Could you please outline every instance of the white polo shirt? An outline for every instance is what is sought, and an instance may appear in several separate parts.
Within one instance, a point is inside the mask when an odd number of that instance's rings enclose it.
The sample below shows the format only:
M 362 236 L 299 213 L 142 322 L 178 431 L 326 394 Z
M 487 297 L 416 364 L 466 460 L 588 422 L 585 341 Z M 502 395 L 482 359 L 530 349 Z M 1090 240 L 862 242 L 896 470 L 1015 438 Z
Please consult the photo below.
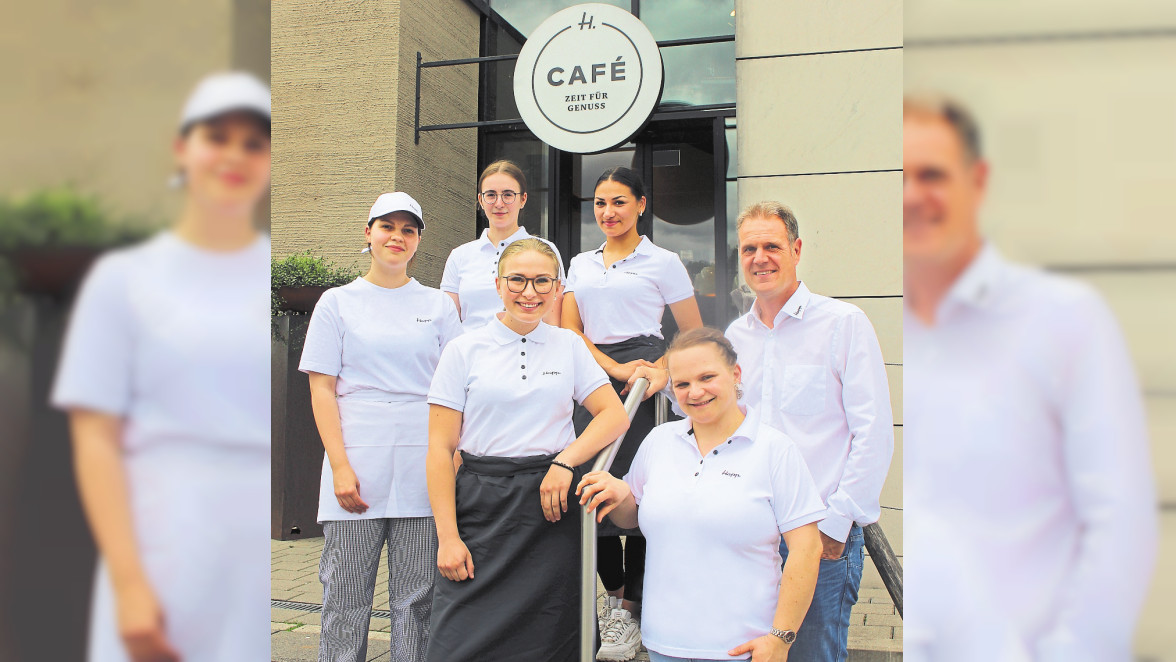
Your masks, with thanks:
M 404 286 L 390 289 L 378 286 L 361 277 L 347 285 L 327 290 L 316 305 L 308 328 L 299 370 L 337 376 L 336 394 L 341 398 L 389 401 L 421 401 L 427 396 L 434 370 L 445 344 L 462 333 L 456 309 L 449 297 L 412 279 Z
M 489 325 L 469 332 L 452 342 L 443 353 L 429 392 L 428 402 L 464 413 L 458 449 L 477 456 L 522 457 L 558 453 L 576 439 L 572 423 L 573 402 L 580 403 L 598 388 L 609 383 L 608 377 L 596 362 L 581 338 L 572 331 L 541 323 L 524 337 L 516 333 L 495 318 Z
M 495 286 L 500 255 L 507 246 L 516 241 L 532 237 L 521 225 L 516 232 L 506 239 L 496 244 L 490 240 L 488 229 L 484 230 L 479 238 L 456 247 L 447 258 L 439 288 L 445 292 L 455 293 L 459 296 L 462 325 L 465 330 L 480 328 L 490 322 L 498 312 L 502 312 L 504 308 Z M 562 257 L 559 257 L 559 278 L 564 279 Z M 554 244 L 537 236 L 548 245 L 560 256 Z
M 595 344 L 611 344 L 639 336 L 654 336 L 662 339 L 661 323 L 665 306 L 694 296 L 694 287 L 686 268 L 677 254 L 657 246 L 644 235 L 633 252 L 606 268 L 603 259 L 604 243 L 596 250 L 584 252 L 574 257 L 570 264 L 565 292 L 573 292 L 587 338 Z
M 803 281 L 768 328 L 757 316 L 758 299 L 750 312 L 732 322 L 725 334 L 737 351 L 745 395 L 743 401 L 764 411 L 765 423 L 786 433 L 800 447 L 818 489 L 829 510 L 819 529 L 837 541 L 845 541 L 853 523 L 863 526 L 877 521 L 880 514 L 879 496 L 890 466 L 893 449 L 893 419 L 883 358 L 873 327 L 861 309 L 848 303 L 811 293 Z
M 664 655 L 687 658 L 732 659 L 726 651 L 770 631 L 777 605 L 781 575 L 780 541 L 782 533 L 823 518 L 825 510 L 797 446 L 784 433 L 762 424 L 754 410 L 748 408 L 744 422 L 728 440 L 702 457 L 688 418 L 655 427 L 641 445 L 625 479 L 637 501 L 639 526 L 648 543 L 641 637 L 646 647 Z
M 952 554 L 939 555 L 941 564 L 956 561 L 956 571 L 985 586 L 1036 660 L 1129 660 L 1136 618 L 1148 592 L 1157 544 L 1157 504 L 1141 390 L 1124 337 L 1105 301 L 1086 284 L 1006 262 L 991 245 L 986 245 L 948 291 L 930 327 L 909 311 L 904 313 L 905 391 L 904 490 L 907 521 L 924 529 L 923 519 L 966 522 L 949 544 L 971 549 L 972 563 L 963 567 Z M 921 631 L 944 619 L 919 608 L 936 603 L 913 594 L 906 620 Z M 950 642 L 952 633 L 936 628 L 935 634 Z M 911 582 L 912 594 L 926 590 Z

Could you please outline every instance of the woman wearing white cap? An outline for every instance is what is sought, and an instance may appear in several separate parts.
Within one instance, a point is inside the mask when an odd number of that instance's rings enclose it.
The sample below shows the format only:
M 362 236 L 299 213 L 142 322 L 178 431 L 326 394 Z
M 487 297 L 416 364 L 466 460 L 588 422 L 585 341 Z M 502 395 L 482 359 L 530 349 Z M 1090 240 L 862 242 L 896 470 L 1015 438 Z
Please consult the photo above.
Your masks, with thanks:
M 141 244 L 102 256 L 89 273 L 74 308 L 52 397 L 52 404 L 69 412 L 79 492 L 100 556 L 91 613 L 88 659 L 94 662 L 154 661 L 229 662 L 269 659 L 267 530 L 269 518 L 270 428 L 268 319 L 264 311 L 269 269 L 270 240 L 255 228 L 253 218 L 270 185 L 270 93 L 265 84 L 245 73 L 211 75 L 198 85 L 184 108 L 173 149 L 185 195 L 181 214 L 172 227 Z
M 816 584 L 821 544 L 816 524 L 826 511 L 799 449 L 785 434 L 761 424 L 755 411 L 739 405 L 741 372 L 732 344 L 716 329 L 701 328 L 679 334 L 666 352 L 674 396 L 688 418 L 657 426 L 644 440 L 623 481 L 605 472 L 588 473 L 577 488 L 581 503 L 622 527 L 640 526 L 648 542 L 648 563 L 645 574 L 643 639 L 652 661 L 750 659 L 756 662 L 784 662 L 811 601 Z M 779 548 L 782 538 L 790 551 L 782 572 Z
M 578 254 L 571 262 L 563 312 L 563 326 L 581 334 L 598 362 L 610 376 L 614 387 L 620 394 L 638 367 L 663 367 L 664 342 L 661 322 L 667 305 L 681 331 L 702 326 L 692 282 L 678 255 L 657 246 L 637 231 L 637 224 L 647 205 L 643 182 L 630 168 L 616 167 L 603 172 L 594 188 L 594 212 L 605 241 L 599 248 Z M 646 543 L 637 530 L 623 531 L 607 525 L 599 529 L 598 572 L 609 595 L 607 613 L 602 614 L 600 660 L 630 660 L 637 654 L 642 641 L 636 616 L 640 606 Z M 655 423 L 652 400 L 639 406 L 628 434 L 612 465 L 613 475 L 624 475 L 642 440 Z M 584 412 L 576 411 L 577 430 L 584 424 Z M 619 534 L 628 535 L 623 552 Z
M 456 247 L 447 259 L 439 289 L 448 293 L 459 307 L 463 328 L 469 330 L 486 326 L 503 307 L 495 283 L 498 261 L 505 247 L 520 239 L 530 237 L 526 229 L 519 225 L 519 215 L 527 202 L 526 179 L 521 169 L 512 161 L 500 160 L 489 165 L 483 170 L 478 183 L 478 203 L 489 224 L 478 239 Z M 560 299 L 557 295 L 545 319 L 550 324 L 557 327 L 560 322 Z M 559 277 L 564 278 L 563 266 L 558 251 L 553 244 L 544 240 L 560 258 Z
M 504 310 L 490 323 L 455 340 L 444 350 L 429 392 L 430 411 L 428 469 L 429 494 L 436 519 L 439 543 L 431 638 L 426 659 L 432 662 L 514 661 L 575 662 L 579 652 L 579 510 L 569 502 L 576 468 L 625 431 L 629 423 L 620 401 L 579 336 L 541 321 L 558 293 L 558 257 L 548 245 L 532 237 L 507 246 L 498 265 L 497 283 Z M 571 420 L 574 401 L 582 404 L 592 415 L 591 422 L 577 438 Z M 452 458 L 459 449 L 463 461 L 455 479 Z
M 406 271 L 420 244 L 424 224 L 420 205 L 405 192 L 383 193 L 371 208 L 364 233 L 372 263 L 366 275 L 347 285 L 326 291 L 316 306 L 308 328 L 299 369 L 309 375 L 314 417 L 325 448 L 318 516 L 326 536 L 318 572 L 324 587 L 319 659 L 325 662 L 363 662 L 366 658 L 368 626 L 382 547 L 388 549 L 391 660 L 416 662 L 423 657 L 428 638 L 437 541 L 426 485 L 425 460 L 428 443 L 426 394 L 435 368 L 446 344 L 462 332 L 455 305 L 446 295 L 409 277 Z

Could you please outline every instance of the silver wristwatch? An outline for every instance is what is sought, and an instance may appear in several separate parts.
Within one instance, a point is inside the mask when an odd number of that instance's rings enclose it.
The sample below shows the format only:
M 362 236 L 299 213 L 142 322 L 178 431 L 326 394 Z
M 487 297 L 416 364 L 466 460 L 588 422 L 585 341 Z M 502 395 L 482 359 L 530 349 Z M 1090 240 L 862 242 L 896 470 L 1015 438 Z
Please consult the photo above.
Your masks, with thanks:
M 770 630 L 769 634 L 782 640 L 786 644 L 791 644 L 795 641 L 796 635 L 795 631 L 789 630 L 782 630 L 774 627 Z

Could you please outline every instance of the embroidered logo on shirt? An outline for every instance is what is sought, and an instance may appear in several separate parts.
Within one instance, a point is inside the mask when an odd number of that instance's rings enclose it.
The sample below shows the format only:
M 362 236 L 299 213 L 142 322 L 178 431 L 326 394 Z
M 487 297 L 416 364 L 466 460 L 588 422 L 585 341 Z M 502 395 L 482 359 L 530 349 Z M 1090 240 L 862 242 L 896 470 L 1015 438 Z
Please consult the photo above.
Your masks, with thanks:
M 559 371 L 545 371 L 540 374 L 543 375 L 558 375 L 563 374 Z
M 721 475 L 723 475 L 728 476 L 733 478 L 737 478 L 741 477 L 741 475 L 737 473 L 732 473 L 725 470 L 724 469 L 721 473 Z
M 424 319 L 417 317 L 416 320 L 419 323 L 428 323 L 432 321 L 432 319 L 430 318 Z
M 635 272 L 629 271 L 622 272 L 628 275 L 638 276 L 639 274 Z

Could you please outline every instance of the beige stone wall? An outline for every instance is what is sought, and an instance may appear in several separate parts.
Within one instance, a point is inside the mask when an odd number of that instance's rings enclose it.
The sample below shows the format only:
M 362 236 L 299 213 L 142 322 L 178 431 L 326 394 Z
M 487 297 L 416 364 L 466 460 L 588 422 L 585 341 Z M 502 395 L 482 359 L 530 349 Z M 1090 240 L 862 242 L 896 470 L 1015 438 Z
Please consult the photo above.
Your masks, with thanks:
M 847 300 L 865 310 L 877 332 L 887 366 L 895 424 L 895 454 L 882 496 L 882 526 L 897 554 L 902 555 L 902 407 L 901 104 L 903 65 L 903 4 L 901 0 L 875 2 L 790 0 L 737 0 L 736 56 L 739 201 L 741 209 L 759 200 L 777 199 L 791 206 L 797 215 L 803 245 L 799 275 L 814 292 Z M 883 587 L 872 563 L 867 563 L 863 587 Z
M 207 73 L 237 66 L 255 66 L 257 74 L 268 77 L 268 53 L 264 62 L 259 54 L 268 48 L 268 0 L 179 0 L 159 4 L 125 0 L 97 3 L 64 0 L 12 3 L 5 9 L 0 41 L 0 83 L 5 93 L 0 108 L 0 194 L 16 194 L 68 184 L 97 195 L 116 216 L 131 215 L 156 225 L 173 219 L 181 196 L 165 186 L 172 172 L 171 147 L 181 107 L 195 82 Z M 252 46 L 234 48 L 234 41 Z
M 420 146 L 413 143 L 417 50 L 426 61 L 478 56 L 479 23 L 476 12 L 461 0 L 430 0 L 426 2 L 373 1 L 343 5 L 304 0 L 275 3 L 272 14 L 272 64 L 275 112 L 274 131 L 273 244 L 276 258 L 307 248 L 324 254 L 338 263 L 366 266 L 368 258 L 360 255 L 368 209 L 379 193 L 406 190 L 421 203 L 427 227 L 412 273 L 425 283 L 436 286 L 449 250 L 473 236 L 473 193 L 476 187 L 476 131 L 470 130 L 422 134 Z M 477 120 L 477 67 L 427 69 L 422 76 L 422 124 Z
M 972 108 L 980 121 L 986 153 L 992 164 L 989 193 L 981 216 L 985 232 L 1006 256 L 1021 262 L 1063 268 L 1093 285 L 1107 298 L 1127 337 L 1145 393 L 1160 502 L 1176 504 L 1176 451 L 1171 442 L 1176 429 L 1176 343 L 1171 342 L 1176 320 L 1176 226 L 1171 221 L 1176 215 L 1176 95 L 1176 38 L 1088 38 L 1118 31 L 1171 31 L 1176 25 L 1176 5 L 1158 0 L 1125 0 L 1116 4 L 1085 0 L 1061 4 L 1041 1 L 984 6 L 963 0 L 907 0 L 905 77 L 907 88 L 950 93 Z M 1176 649 L 1176 636 L 1168 622 L 1170 598 L 1176 594 L 1176 570 L 1161 562 L 1138 632 L 1137 653 L 1140 659 L 1164 659 Z M 1161 559 L 1176 557 L 1176 514 L 1170 505 L 1161 512 Z M 968 43 L 963 40 L 1006 38 L 1019 35 L 1049 35 L 1049 40 Z

